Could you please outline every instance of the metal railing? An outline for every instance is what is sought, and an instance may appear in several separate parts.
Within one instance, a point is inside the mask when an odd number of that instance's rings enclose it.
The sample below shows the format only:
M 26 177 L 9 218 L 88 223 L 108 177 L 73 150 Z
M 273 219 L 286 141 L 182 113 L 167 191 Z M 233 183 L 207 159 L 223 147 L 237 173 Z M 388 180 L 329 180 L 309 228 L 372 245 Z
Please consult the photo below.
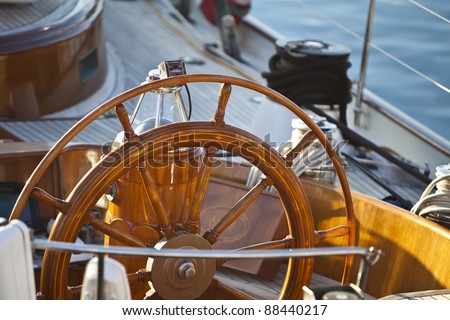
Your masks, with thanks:
M 91 253 L 99 256 L 99 262 L 103 261 L 103 255 L 114 255 L 141 256 L 156 258 L 189 258 L 212 259 L 226 259 L 230 260 L 239 259 L 275 259 L 298 258 L 357 255 L 361 257 L 361 261 L 355 285 L 364 290 L 368 274 L 369 268 L 377 262 L 383 253 L 380 249 L 355 247 L 329 247 L 302 249 L 251 250 L 196 250 L 174 249 L 139 248 L 135 247 L 92 245 L 70 243 L 37 239 L 32 240 L 32 248 L 39 250 L 47 250 L 74 253 Z M 104 272 L 99 267 L 99 278 Z

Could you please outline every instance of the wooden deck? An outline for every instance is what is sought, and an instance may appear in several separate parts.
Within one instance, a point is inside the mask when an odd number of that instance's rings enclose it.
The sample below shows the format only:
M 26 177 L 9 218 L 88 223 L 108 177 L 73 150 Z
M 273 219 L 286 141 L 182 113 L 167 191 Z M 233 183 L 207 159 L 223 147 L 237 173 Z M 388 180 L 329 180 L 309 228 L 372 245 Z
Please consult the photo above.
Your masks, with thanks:
M 76 4 L 72 1 L 54 0 L 47 0 L 45 1 L 37 1 L 32 5 L 19 5 L 11 3 L 9 4 L 2 4 L 2 9 L 0 12 L 0 33 L 17 30 L 19 28 L 28 28 L 32 27 L 34 23 L 38 22 L 41 26 L 40 22 L 44 19 L 51 16 L 53 20 L 55 20 L 61 17 Z
M 286 269 L 286 264 L 282 264 L 277 275 L 273 281 L 257 276 L 227 268 L 219 267 L 216 276 L 217 279 L 226 284 L 258 299 L 263 299 L 276 300 L 281 289 Z M 414 292 L 394 294 L 380 298 L 379 300 L 450 300 L 450 289 L 444 289 L 440 290 L 430 290 Z M 340 282 L 315 273 L 313 273 L 311 280 L 310 288 L 329 286 L 339 286 Z M 365 300 L 374 300 L 377 298 L 365 293 Z
M 78 117 L 94 108 L 102 102 L 126 90 L 141 84 L 147 76 L 149 71 L 157 68 L 161 61 L 194 58 L 202 64 L 187 64 L 186 69 L 189 74 L 199 73 L 222 74 L 256 79 L 260 79 L 259 74 L 245 65 L 237 64 L 232 66 L 230 62 L 222 61 L 203 49 L 207 45 L 213 46 L 213 39 L 203 38 L 201 42 L 196 42 L 195 38 L 189 39 L 189 26 L 183 24 L 178 13 L 158 2 L 138 1 L 105 1 L 103 26 L 106 40 L 108 61 L 108 78 L 115 81 L 108 80 L 108 88 L 102 88 L 101 100 L 92 98 L 80 104 Z M 0 130 L 8 132 L 10 136 L 20 141 L 56 141 L 74 124 L 77 117 L 72 112 L 69 119 L 54 121 L 45 120 L 37 121 L 0 121 Z M 193 102 L 192 120 L 209 120 L 214 114 L 216 108 L 220 85 L 216 84 L 198 85 L 189 85 Z M 245 128 L 250 124 L 257 105 L 252 99 L 254 92 L 233 90 L 228 106 L 226 119 L 227 123 Z M 96 134 L 89 134 L 81 138 L 78 142 L 102 144 L 111 140 L 111 135 L 103 126 L 107 126 L 118 130 L 120 125 L 114 115 L 112 119 L 103 119 L 102 122 L 107 124 L 98 126 L 94 123 L 91 128 Z M 126 105 L 128 110 L 132 112 L 137 100 L 133 100 Z M 31 130 L 24 130 L 27 126 Z
M 201 73 L 224 74 L 246 78 L 260 82 L 264 81 L 258 72 L 244 64 L 227 59 L 218 59 L 218 55 L 223 56 L 220 50 L 214 48 L 221 47 L 217 42 L 219 37 L 215 29 L 204 26 L 205 31 L 201 37 L 183 17 L 162 1 L 112 1 L 106 0 L 104 8 L 104 29 L 108 61 L 108 73 L 107 80 L 97 94 L 75 107 L 70 114 L 71 119 L 45 119 L 37 121 L 0 121 L 0 138 L 9 138 L 20 141 L 57 141 L 77 120 L 76 111 L 79 117 L 109 98 L 125 90 L 136 86 L 144 81 L 149 70 L 157 68 L 158 64 L 164 60 L 183 59 L 188 61 L 193 59 L 201 63 L 186 65 L 187 73 Z M 248 131 L 258 104 L 255 100 L 256 93 L 234 88 L 227 110 L 225 121 Z M 207 120 L 211 118 L 216 108 L 219 85 L 215 84 L 198 85 L 194 84 L 189 86 L 193 100 L 192 120 Z M 103 145 L 112 141 L 121 127 L 115 116 L 111 114 L 88 126 L 73 142 Z M 361 171 L 354 167 L 349 167 L 347 171 L 352 189 L 379 199 L 384 198 L 390 194 L 364 175 Z M 423 188 L 416 189 L 399 186 L 397 190 L 412 202 L 416 202 Z M 133 109 L 136 99 L 126 105 L 130 113 Z M 206 23 L 195 17 L 199 26 Z M 41 15 L 50 14 L 47 7 Z
M 222 282 L 245 293 L 258 299 L 276 300 L 277 299 L 283 283 L 287 267 L 286 264 L 282 264 L 276 276 L 272 281 L 259 276 L 246 273 L 223 267 L 219 267 L 215 277 Z M 340 282 L 315 273 L 313 273 L 309 287 L 311 288 L 329 286 L 339 286 Z M 365 300 L 374 300 L 375 298 L 365 293 Z

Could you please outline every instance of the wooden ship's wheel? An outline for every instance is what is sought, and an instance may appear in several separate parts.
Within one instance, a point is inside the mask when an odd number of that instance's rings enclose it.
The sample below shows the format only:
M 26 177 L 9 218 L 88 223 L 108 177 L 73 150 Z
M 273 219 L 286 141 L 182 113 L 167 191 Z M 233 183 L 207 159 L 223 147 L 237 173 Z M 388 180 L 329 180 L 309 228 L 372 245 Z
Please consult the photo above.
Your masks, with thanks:
M 28 181 L 11 215 L 11 219 L 18 218 L 27 198 L 31 195 L 55 207 L 60 212 L 49 237 L 51 241 L 74 242 L 83 226 L 90 225 L 106 235 L 108 239 L 128 246 L 168 248 L 172 249 L 183 248 L 202 250 L 212 250 L 212 246 L 226 229 L 231 226 L 269 185 L 275 188 L 283 206 L 288 226 L 288 234 L 284 238 L 251 246 L 256 249 L 311 248 L 325 238 L 336 236 L 347 236 L 349 246 L 355 246 L 355 224 L 349 187 L 337 154 L 321 130 L 297 105 L 278 93 L 261 85 L 245 80 L 227 76 L 211 75 L 184 75 L 156 81 L 142 85 L 121 94 L 99 106 L 68 131 L 44 158 Z M 125 141 L 122 145 L 108 154 L 80 180 L 66 200 L 58 199 L 35 187 L 46 168 L 72 138 L 91 122 L 114 107 L 124 129 Z M 163 87 L 177 86 L 195 82 L 211 82 L 222 83 L 215 115 L 210 121 L 172 123 L 138 134 L 133 131 L 123 103 L 143 93 Z M 284 157 L 262 140 L 246 131 L 226 124 L 224 118 L 232 86 L 248 88 L 275 100 L 290 110 L 307 124 L 312 129 Z M 290 167 L 295 156 L 316 138 L 321 142 L 333 163 L 342 187 L 346 204 L 347 224 L 328 230 L 315 231 L 310 207 L 301 182 Z M 143 279 L 151 279 L 155 290 L 159 297 L 167 299 L 191 299 L 215 296 L 210 293 L 220 289 L 233 298 L 250 298 L 246 294 L 227 287 L 215 278 L 216 266 L 224 262 L 208 259 L 161 259 L 153 259 L 151 271 L 141 272 Z M 210 231 L 200 233 L 200 217 L 215 153 L 220 150 L 230 152 L 247 160 L 263 173 L 262 179 L 237 202 Z M 143 186 L 144 194 L 153 214 L 152 221 L 146 225 L 142 225 L 132 232 L 121 224 L 122 219 L 108 223 L 91 215 L 91 211 L 100 197 L 106 193 L 111 186 L 126 174 L 132 174 Z M 166 208 L 167 202 L 156 186 L 157 173 L 151 163 L 156 159 L 171 162 L 180 161 L 194 168 L 196 185 L 185 194 L 189 203 L 185 213 Z M 41 291 L 46 299 L 68 299 L 76 297 L 79 292 L 68 287 L 68 278 L 70 254 L 46 250 L 44 257 L 41 276 Z M 302 287 L 309 284 L 313 268 L 313 258 L 296 259 L 290 258 L 283 286 L 279 295 L 279 299 L 301 299 Z M 347 257 L 343 281 L 348 282 L 353 261 L 352 257 Z M 265 228 L 255 224 L 253 228 Z M 132 218 L 126 224 L 133 223 Z

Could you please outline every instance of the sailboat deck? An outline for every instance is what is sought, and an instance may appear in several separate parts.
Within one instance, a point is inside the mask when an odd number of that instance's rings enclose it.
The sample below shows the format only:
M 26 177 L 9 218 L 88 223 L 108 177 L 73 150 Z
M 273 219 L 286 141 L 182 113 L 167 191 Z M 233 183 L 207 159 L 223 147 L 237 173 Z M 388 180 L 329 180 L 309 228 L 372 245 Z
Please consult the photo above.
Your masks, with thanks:
M 277 300 L 284 280 L 284 275 L 286 272 L 286 265 L 282 264 L 276 276 L 272 281 L 259 276 L 246 273 L 223 267 L 219 268 L 215 277 L 225 284 L 259 299 Z M 310 286 L 311 288 L 322 286 L 334 286 L 339 285 L 339 282 L 329 278 L 313 273 Z
M 231 269 L 225 268 L 219 268 L 216 277 L 221 282 L 259 299 L 267 299 L 271 300 L 278 299 L 278 293 L 280 292 L 286 270 L 286 265 L 283 264 L 273 281 L 254 275 L 249 274 Z M 450 300 L 450 289 L 444 289 L 440 290 L 429 290 L 417 292 L 405 293 L 400 293 L 391 295 L 381 298 L 381 300 Z M 313 273 L 309 287 L 311 288 L 329 286 L 337 286 L 341 284 L 337 281 L 323 276 L 319 274 Z M 374 300 L 376 298 L 366 293 L 365 292 L 364 300 Z
M 156 68 L 161 61 L 179 59 L 192 60 L 197 62 L 186 66 L 189 74 L 199 73 L 225 74 L 262 81 L 260 75 L 246 65 L 218 59 L 214 54 L 221 55 L 220 50 L 215 51 L 217 34 L 215 38 L 205 34 L 199 39 L 189 25 L 183 30 L 170 27 L 167 19 L 172 19 L 179 25 L 183 25 L 183 18 L 175 12 L 161 14 L 161 10 L 170 10 L 156 1 L 105 1 L 104 18 L 104 28 L 108 58 L 108 79 L 99 94 L 76 106 L 76 111 L 81 110 L 85 113 L 107 99 L 125 90 L 139 85 L 145 78 L 149 70 Z M 42 120 L 28 121 L 0 121 L 0 133 L 5 133 L 15 140 L 28 142 L 39 141 L 55 142 L 70 128 L 75 124 L 78 119 L 47 118 Z M 261 298 L 276 299 L 276 293 L 281 287 L 282 275 L 285 270 L 281 269 L 274 282 L 263 278 L 229 269 L 221 268 L 218 276 L 219 280 L 245 292 L 250 286 Z M 258 105 L 254 98 L 255 93 L 247 92 L 233 93 L 227 109 L 226 122 L 244 129 L 252 122 L 253 115 Z M 111 142 L 122 128 L 118 120 L 114 115 L 109 114 L 87 127 L 74 142 L 102 145 Z M 201 87 L 194 85 L 190 86 L 191 95 L 195 98 L 192 120 L 209 119 L 214 114 L 220 87 L 216 84 L 209 84 Z M 384 198 L 390 194 L 363 174 L 364 173 L 350 165 L 347 171 L 351 189 L 379 199 Z M 450 299 L 450 290 L 406 294 L 400 294 L 388 297 L 394 299 Z M 416 201 L 423 189 L 402 186 L 398 186 L 397 191 L 411 201 Z M 314 274 L 311 285 L 337 285 L 336 281 Z M 135 100 L 125 106 L 132 111 Z M 4 152 L 0 143 L 0 154 Z M 0 24 L 4 21 L 0 15 Z M 47 1 L 37 1 L 42 4 Z M 203 49 L 209 47 L 208 52 Z
M 93 108 L 109 98 L 125 90 L 139 85 L 145 78 L 149 70 L 157 68 L 158 64 L 165 60 L 183 59 L 197 61 L 193 64 L 187 63 L 186 69 L 189 74 L 198 73 L 225 74 L 262 81 L 261 75 L 242 63 L 218 59 L 216 55 L 221 55 L 220 50 L 216 50 L 218 35 L 210 31 L 203 34 L 201 40 L 179 13 L 157 1 L 150 2 L 138 1 L 106 1 L 104 11 L 104 27 L 108 56 L 108 74 L 106 82 L 96 95 L 81 103 L 67 112 L 72 112 L 85 114 Z M 48 119 L 29 121 L 0 121 L 0 132 L 6 132 L 7 136 L 19 141 L 56 141 L 70 128 L 75 124 L 78 118 L 60 119 L 58 114 Z M 254 98 L 256 93 L 240 89 L 239 94 L 233 92 L 227 108 L 226 122 L 244 129 L 249 127 L 258 104 Z M 117 133 L 122 130 L 119 121 L 112 113 L 88 126 L 73 142 L 104 145 L 113 141 Z M 215 111 L 219 89 L 218 84 L 207 84 L 200 87 L 195 84 L 189 87 L 193 98 L 193 120 L 210 119 Z M 353 168 L 348 172 L 352 189 L 377 198 L 382 199 L 389 195 L 385 190 L 369 179 L 359 169 Z M 423 189 L 415 189 L 402 186 L 397 190 L 414 203 Z M 126 105 L 129 111 L 133 111 L 135 99 Z
M 75 4 L 73 1 L 53 0 L 47 0 L 45 1 L 37 1 L 31 5 L 29 4 L 23 5 L 19 5 L 12 3 L 6 4 L 2 4 L 2 9 L 0 12 L 0 33 L 15 32 L 19 28 L 30 28 L 36 23 L 42 25 L 42 21 L 49 18 L 54 19 L 63 16 L 63 14 Z M 65 3 L 66 2 L 64 6 L 60 6 Z
M 203 51 L 203 47 L 209 43 L 213 48 L 216 44 L 204 39 L 205 43 L 195 43 L 192 39 L 188 41 L 178 30 L 174 30 L 169 27 L 164 17 L 171 17 L 177 21 L 183 18 L 176 12 L 162 14 L 161 10 L 170 10 L 162 5 L 141 1 L 106 1 L 104 9 L 104 29 L 108 58 L 108 74 L 106 82 L 101 90 L 94 96 L 65 112 L 63 121 L 62 114 L 47 115 L 45 120 L 23 121 L 0 121 L 0 130 L 6 131 L 14 138 L 20 141 L 57 141 L 77 120 L 74 114 L 85 114 L 106 100 L 126 90 L 139 85 L 145 80 L 149 71 L 157 68 L 162 61 L 167 60 L 187 59 L 191 58 L 195 60 L 195 64 L 187 64 L 186 69 L 189 74 L 199 73 L 222 74 L 249 78 L 259 80 L 260 76 L 255 71 L 244 65 L 237 65 L 233 66 L 216 58 L 213 54 Z M 192 85 L 189 87 L 193 100 L 192 120 L 209 119 L 214 115 L 220 87 L 218 84 L 207 84 L 203 86 Z M 228 106 L 226 118 L 227 123 L 244 128 L 250 124 L 257 105 L 252 99 L 255 93 L 248 91 L 233 93 Z M 111 132 L 104 127 L 108 127 L 117 132 L 120 124 L 115 117 L 110 114 L 111 118 L 106 117 L 98 127 L 96 123 L 91 124 L 91 130 L 97 133 L 79 138 L 77 142 L 102 144 L 111 140 Z M 134 109 L 135 99 L 126 105 L 130 112 Z M 67 113 L 71 118 L 67 120 Z

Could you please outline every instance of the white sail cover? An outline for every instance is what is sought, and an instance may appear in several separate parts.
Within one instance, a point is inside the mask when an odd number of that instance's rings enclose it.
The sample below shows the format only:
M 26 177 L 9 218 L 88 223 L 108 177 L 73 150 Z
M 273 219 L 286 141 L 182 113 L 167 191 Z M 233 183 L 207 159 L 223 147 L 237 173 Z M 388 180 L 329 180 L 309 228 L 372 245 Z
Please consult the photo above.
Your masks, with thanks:
M 105 257 L 104 263 L 103 286 L 103 299 L 108 300 L 127 300 L 131 299 L 131 294 L 126 272 L 125 267 L 119 262 L 111 258 Z M 93 300 L 97 299 L 98 263 L 98 258 L 96 257 L 88 262 L 85 272 L 81 296 L 81 300 Z
M 0 226 L 0 300 L 34 300 L 36 296 L 33 267 L 32 253 L 30 239 L 30 232 L 27 226 L 21 220 L 14 220 L 5 226 Z

